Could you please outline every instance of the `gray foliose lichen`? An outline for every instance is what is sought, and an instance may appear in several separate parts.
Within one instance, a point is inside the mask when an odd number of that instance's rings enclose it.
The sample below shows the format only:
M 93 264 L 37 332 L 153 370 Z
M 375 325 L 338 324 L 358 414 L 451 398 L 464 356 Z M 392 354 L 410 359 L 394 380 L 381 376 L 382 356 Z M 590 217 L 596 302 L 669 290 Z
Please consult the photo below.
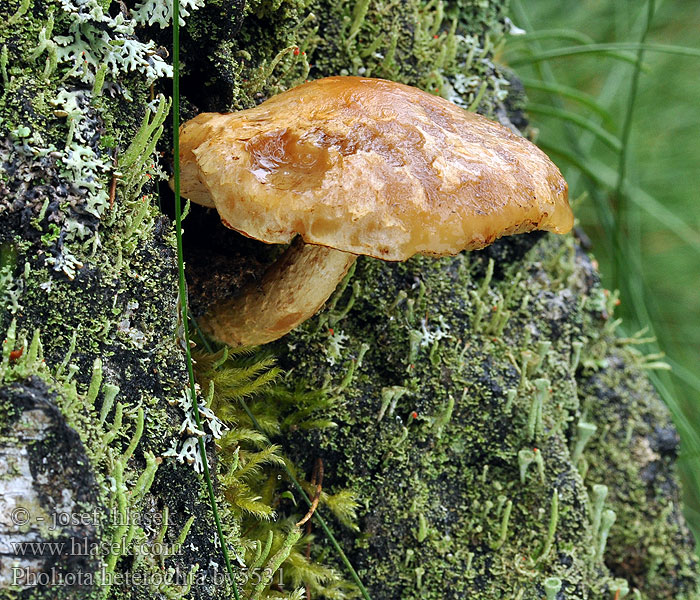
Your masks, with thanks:
M 643 376 L 645 360 L 613 335 L 612 298 L 600 288 L 593 267 L 571 237 L 531 235 L 504 241 L 485 251 L 438 260 L 418 258 L 399 265 L 361 258 L 353 278 L 326 311 L 274 347 L 289 384 L 329 390 L 337 399 L 328 416 L 338 427 L 291 432 L 278 442 L 304 473 L 310 473 L 314 457 L 324 458 L 327 490 L 351 488 L 360 500 L 359 535 L 331 523 L 374 598 L 614 598 L 638 592 L 644 598 L 695 598 L 696 571 L 691 542 L 681 514 L 673 462 L 676 443 L 667 414 Z M 205 577 L 131 586 L 123 581 L 78 592 L 62 587 L 67 597 L 226 597 L 231 592 L 211 582 L 223 571 L 202 481 L 191 467 L 164 455 L 182 440 L 180 400 L 187 383 L 178 318 L 174 237 L 164 185 L 172 133 L 168 125 L 170 8 L 149 0 L 131 6 L 94 0 L 10 0 L 0 5 L 0 326 L 4 343 L 1 384 L 11 391 L 0 396 L 0 426 L 7 432 L 21 413 L 21 389 L 42 389 L 64 439 L 80 439 L 81 480 L 90 482 L 85 509 L 138 515 L 133 524 L 107 518 L 89 533 L 106 551 L 89 567 L 106 574 L 196 573 Z M 457 0 L 449 2 L 285 1 L 195 0 L 183 3 L 183 114 L 245 108 L 305 79 L 342 74 L 385 77 L 422 87 L 511 126 L 522 122 L 511 75 L 492 59 L 509 26 L 504 1 Z M 246 544 L 235 518 L 224 509 L 224 531 L 233 551 Z M 8 598 L 55 598 L 58 589 L 3 589 Z M 311 554 L 333 561 L 320 534 Z M 177 551 L 154 552 L 159 535 Z

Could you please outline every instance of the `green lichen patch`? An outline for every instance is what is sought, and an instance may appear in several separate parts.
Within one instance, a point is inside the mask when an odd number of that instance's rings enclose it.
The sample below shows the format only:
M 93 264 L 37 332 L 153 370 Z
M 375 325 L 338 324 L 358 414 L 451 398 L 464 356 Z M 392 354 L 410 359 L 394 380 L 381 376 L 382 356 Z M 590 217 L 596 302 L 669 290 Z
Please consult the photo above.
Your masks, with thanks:
M 588 260 L 568 240 L 547 236 L 525 236 L 496 244 L 488 251 L 439 260 L 417 258 L 400 265 L 360 259 L 352 281 L 327 310 L 278 344 L 281 366 L 330 391 L 338 389 L 365 344 L 361 366 L 353 370 L 352 384 L 341 389 L 327 415 L 338 427 L 311 432 L 291 432 L 283 446 L 307 474 L 318 457 L 326 464 L 325 486 L 349 486 L 360 500 L 360 535 L 338 532 L 375 597 L 464 598 L 541 597 L 547 578 L 558 577 L 568 598 L 586 598 L 609 592 L 623 575 L 619 552 L 604 541 L 637 529 L 632 513 L 593 530 L 587 486 L 591 484 L 580 462 L 572 462 L 578 421 L 597 421 L 580 403 L 581 370 L 575 359 L 580 340 L 592 347 L 607 335 L 604 322 L 590 319 L 586 300 L 600 294 Z M 665 577 L 646 569 L 645 593 L 652 597 L 666 589 Z M 685 573 L 693 571 L 690 545 L 683 552 L 663 558 Z M 683 538 L 683 526 L 656 516 L 652 527 Z M 678 509 L 677 489 L 666 489 L 668 501 Z M 636 539 L 637 548 L 654 548 L 653 538 Z M 637 485 L 630 477 L 616 482 L 628 492 Z M 616 455 L 616 460 L 635 468 L 636 458 Z M 587 462 L 595 446 L 591 442 L 580 451 Z M 691 579 L 675 588 L 689 594 Z M 599 547 L 599 555 L 581 549 Z M 352 297 L 351 310 L 342 310 Z
M 669 494 L 677 494 L 677 484 L 671 475 L 678 450 L 679 440 L 666 411 L 650 399 L 655 398 L 648 381 L 638 375 L 638 367 L 630 368 L 639 359 L 628 349 L 614 343 L 606 357 L 606 366 L 597 370 L 584 370 L 581 385 L 581 395 L 588 418 L 598 426 L 587 450 L 596 460 L 588 460 L 587 481 L 608 486 L 607 505 L 616 512 L 617 522 L 635 525 L 628 527 L 613 527 L 610 533 L 606 563 L 616 576 L 627 580 L 647 597 L 662 598 L 694 598 L 696 591 L 696 561 L 693 556 L 677 550 L 692 545 L 692 538 L 682 517 L 679 503 L 669 501 Z

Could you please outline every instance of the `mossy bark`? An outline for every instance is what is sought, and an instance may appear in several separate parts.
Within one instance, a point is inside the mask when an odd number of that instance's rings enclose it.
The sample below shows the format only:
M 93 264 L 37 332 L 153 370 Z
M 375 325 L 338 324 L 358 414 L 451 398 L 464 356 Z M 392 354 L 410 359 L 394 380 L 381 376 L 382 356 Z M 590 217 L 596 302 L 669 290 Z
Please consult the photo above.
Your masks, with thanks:
M 291 456 L 309 472 L 316 456 L 325 460 L 325 482 L 330 488 L 352 484 L 363 501 L 359 537 L 348 535 L 343 539 L 373 596 L 381 598 L 542 598 L 548 578 L 560 578 L 562 598 L 614 598 L 617 590 L 637 588 L 645 598 L 695 598 L 696 569 L 691 540 L 680 510 L 673 463 L 678 443 L 666 412 L 643 375 L 644 360 L 613 334 L 612 302 L 599 285 L 591 261 L 571 239 L 532 235 L 499 242 L 486 251 L 443 260 L 415 259 L 399 265 L 361 259 L 352 281 L 360 285 L 345 291 L 337 306 L 342 307 L 354 296 L 353 309 L 339 319 L 340 310 L 327 312 L 280 344 L 281 364 L 306 375 L 310 386 L 338 386 L 353 367 L 352 383 L 336 393 L 341 397 L 330 417 L 339 426 L 313 435 L 296 435 L 287 443 Z M 597 428 L 576 460 L 576 445 L 592 424 Z M 607 498 L 596 510 L 593 486 L 607 486 Z M 494 274 L 488 286 L 484 282 L 490 256 L 494 259 Z M 352 365 L 363 343 L 369 346 L 360 365 Z M 508 310 L 505 327 L 498 318 Z
M 644 376 L 645 361 L 629 343 L 615 338 L 611 300 L 574 238 L 531 235 L 505 240 L 483 251 L 440 260 L 416 258 L 399 265 L 361 258 L 350 284 L 339 290 L 328 309 L 273 347 L 289 383 L 327 391 L 337 399 L 329 416 L 336 428 L 293 432 L 278 441 L 301 470 L 309 473 L 316 457 L 325 462 L 324 489 L 352 488 L 362 501 L 358 534 L 331 523 L 373 598 L 613 598 L 634 587 L 646 598 L 695 598 L 697 573 L 692 542 L 682 517 L 673 459 L 678 445 L 666 412 Z M 223 567 L 202 480 L 190 465 L 164 456 L 170 448 L 182 449 L 180 400 L 187 385 L 178 315 L 172 201 L 159 177 L 168 166 L 171 131 L 151 99 L 159 91 L 169 96 L 168 79 L 153 80 L 171 31 L 154 26 L 120 34 L 117 12 L 134 8 L 106 2 L 10 1 L 0 4 L 0 165 L 0 289 L 4 346 L 0 383 L 0 450 L 7 457 L 0 478 L 3 500 L 0 595 L 9 598 L 158 598 L 163 597 L 228 598 L 232 592 L 220 583 Z M 491 60 L 507 26 L 505 1 L 456 0 L 449 2 L 286 2 L 210 0 L 189 16 L 183 34 L 183 110 L 186 117 L 203 110 L 241 109 L 306 78 L 343 74 L 381 76 L 423 87 L 515 127 L 523 127 L 517 82 Z M 245 242 L 217 224 L 215 216 L 194 208 L 185 224 L 193 306 L 197 311 L 252 279 L 270 261 L 269 250 Z M 49 557 L 47 545 L 28 552 L 12 542 L 70 542 L 75 539 L 97 549 L 92 557 L 64 551 Z M 90 63 L 100 38 L 95 31 L 140 54 L 143 64 L 126 56 Z M 233 551 L 242 547 L 238 523 L 220 496 L 225 534 Z M 32 573 L 52 573 L 58 586 L 34 585 L 15 569 L 26 562 Z M 81 523 L 49 529 L 38 519 L 61 519 L 62 513 L 85 517 Z M 85 43 L 85 54 L 62 54 L 70 38 Z M 85 573 L 80 585 L 68 585 L 66 574 Z M 328 554 L 319 533 L 312 555 Z M 586 445 L 576 443 L 592 427 L 597 427 Z

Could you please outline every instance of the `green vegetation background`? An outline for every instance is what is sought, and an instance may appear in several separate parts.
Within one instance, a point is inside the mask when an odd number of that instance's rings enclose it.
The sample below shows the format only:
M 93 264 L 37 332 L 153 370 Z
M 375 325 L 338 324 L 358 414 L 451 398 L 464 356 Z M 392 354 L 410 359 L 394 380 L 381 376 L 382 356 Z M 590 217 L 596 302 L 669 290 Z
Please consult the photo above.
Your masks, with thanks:
M 622 291 L 619 313 L 628 334 L 645 327 L 658 339 L 647 350 L 665 352 L 671 371 L 652 377 L 671 409 L 683 440 L 679 462 L 685 481 L 686 514 L 698 540 L 700 532 L 700 376 L 697 363 L 700 356 L 700 74 L 700 58 L 650 50 L 640 53 L 634 48 L 619 52 L 625 57 L 641 61 L 637 92 L 632 91 L 635 65 L 621 58 L 597 52 L 538 61 L 537 57 L 547 51 L 593 43 L 632 43 L 664 44 L 700 50 L 700 2 L 644 2 L 601 0 L 540 0 L 533 2 L 512 1 L 513 23 L 528 33 L 510 37 L 502 59 L 524 77 L 532 124 L 542 132 L 537 142 L 551 154 L 570 182 L 572 199 L 580 198 L 575 209 L 583 231 L 592 239 L 592 250 L 600 262 L 604 286 Z M 565 85 L 582 93 L 577 99 L 542 89 Z M 616 196 L 620 168 L 626 173 L 628 195 Z M 629 137 L 625 141 L 625 123 L 629 119 Z M 619 140 L 622 150 L 613 148 Z M 621 153 L 627 155 L 621 167 Z

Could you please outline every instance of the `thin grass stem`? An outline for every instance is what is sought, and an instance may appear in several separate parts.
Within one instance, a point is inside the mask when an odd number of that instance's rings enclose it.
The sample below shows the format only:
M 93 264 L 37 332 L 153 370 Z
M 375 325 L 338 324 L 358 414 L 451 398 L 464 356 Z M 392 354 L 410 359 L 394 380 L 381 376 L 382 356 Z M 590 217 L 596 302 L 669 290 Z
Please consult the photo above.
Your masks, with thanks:
M 637 62 L 636 56 L 618 53 L 622 51 L 643 51 L 663 53 L 695 58 L 700 58 L 700 49 L 689 47 L 650 43 L 602 43 L 578 46 L 564 47 L 549 50 L 545 50 L 531 56 L 515 58 L 507 62 L 513 67 L 561 58 L 589 54 L 604 54 L 633 64 Z
M 531 113 L 554 117 L 573 123 L 593 133 L 598 139 L 616 152 L 620 152 L 622 148 L 621 140 L 594 122 L 579 114 L 571 111 L 542 104 L 528 102 L 526 110 Z
M 588 108 L 602 118 L 606 125 L 610 127 L 614 126 L 614 120 L 610 112 L 598 102 L 596 98 L 582 92 L 578 89 L 554 82 L 548 82 L 533 78 L 521 77 L 520 80 L 527 89 L 542 91 L 558 95 L 558 96 L 568 98 Z
M 173 118 L 174 188 L 175 204 L 177 253 L 180 309 L 183 329 L 184 345 L 188 375 L 194 415 L 197 426 L 201 431 L 201 420 L 196 392 L 193 365 L 190 349 L 187 309 L 187 294 L 184 270 L 184 263 L 182 233 L 182 212 L 180 190 L 179 128 L 180 123 L 179 104 L 180 97 L 179 78 L 180 63 L 179 58 L 179 0 L 174 0 L 173 5 L 173 100 L 172 104 Z M 198 442 L 209 500 L 225 565 L 232 587 L 235 600 L 240 600 L 239 594 L 229 555 L 227 542 L 224 536 L 208 464 L 204 437 L 199 437 Z
M 636 205 L 655 219 L 668 230 L 688 245 L 695 252 L 700 254 L 700 234 L 691 227 L 680 217 L 667 208 L 658 200 L 645 191 L 626 180 L 623 185 L 623 190 L 630 202 Z M 617 171 L 601 162 L 590 157 L 582 157 L 555 145 L 549 143 L 543 139 L 539 139 L 537 145 L 547 152 L 559 156 L 578 169 L 598 185 L 614 191 L 617 179 Z
M 655 9 L 654 0 L 648 0 L 646 22 L 641 32 L 639 47 L 636 53 L 636 60 L 628 93 L 621 137 L 622 147 L 619 155 L 617 175 L 617 182 L 615 189 L 616 235 L 620 246 L 630 241 L 626 236 L 629 224 L 627 199 L 624 193 L 624 188 L 628 165 L 628 157 L 635 101 L 637 96 L 645 48 L 645 40 L 650 30 Z M 620 261 L 624 259 L 624 254 L 614 256 L 612 278 L 613 288 L 620 288 L 622 283 L 620 278 L 624 268 Z

